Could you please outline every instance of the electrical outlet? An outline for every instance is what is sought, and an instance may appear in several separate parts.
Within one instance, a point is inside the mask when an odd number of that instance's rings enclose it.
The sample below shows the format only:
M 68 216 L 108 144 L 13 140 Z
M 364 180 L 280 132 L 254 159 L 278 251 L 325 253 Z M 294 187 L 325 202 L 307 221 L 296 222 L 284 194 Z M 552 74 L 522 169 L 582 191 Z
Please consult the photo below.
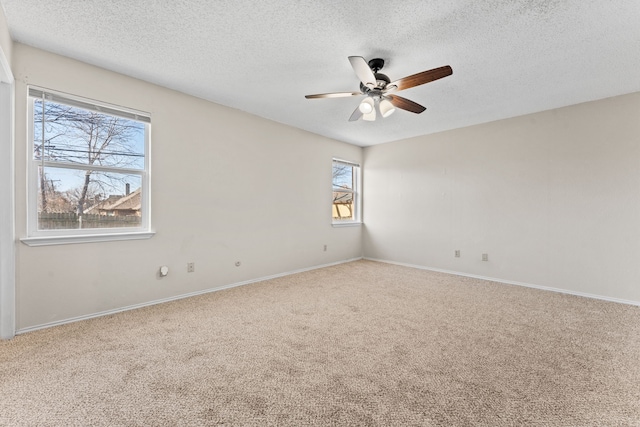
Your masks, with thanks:
M 460 254 L 460 250 L 455 250 L 454 256 L 456 257 L 460 257 L 461 256 Z
M 482 261 L 488 261 L 488 254 L 484 253 L 483 255 L 482 253 Z
M 195 270 L 195 266 L 194 262 L 191 262 L 187 263 L 187 272 L 189 273 L 193 273 Z
M 325 253 L 327 250 L 327 246 L 325 243 L 323 251 L 324 249 Z

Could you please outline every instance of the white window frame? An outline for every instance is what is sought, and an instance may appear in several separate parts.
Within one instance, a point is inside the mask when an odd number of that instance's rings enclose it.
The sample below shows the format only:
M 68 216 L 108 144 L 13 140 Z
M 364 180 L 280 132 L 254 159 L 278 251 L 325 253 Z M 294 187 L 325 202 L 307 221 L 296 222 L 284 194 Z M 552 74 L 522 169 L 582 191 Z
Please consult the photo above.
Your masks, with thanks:
M 27 237 L 21 238 L 22 242 L 30 246 L 124 240 L 148 239 L 155 234 L 151 229 L 150 194 L 150 145 L 151 121 L 150 114 L 119 106 L 29 85 L 28 90 L 28 108 L 27 179 Z M 91 169 L 109 172 L 133 174 L 141 177 L 142 194 L 141 199 L 141 225 L 137 227 L 107 228 L 38 230 L 38 206 L 37 199 L 39 191 L 38 176 L 38 167 L 49 163 L 53 166 L 83 170 L 87 168 L 83 165 L 63 162 L 50 162 L 34 159 L 34 104 L 36 99 L 43 99 L 49 101 L 134 120 L 144 123 L 145 130 L 144 143 L 144 169 L 132 169 L 92 165 Z
M 14 142 L 14 128 L 15 106 L 14 102 L 15 88 L 15 80 L 4 52 L 0 45 L 0 340 L 9 339 L 15 337 L 15 294 L 16 269 L 15 260 L 15 196 L 14 163 L 15 159 Z
M 344 191 L 353 193 L 353 220 L 334 220 L 331 214 L 333 228 L 334 227 L 341 227 L 358 226 L 362 224 L 361 217 L 362 219 L 362 214 L 361 181 L 362 183 L 361 174 L 361 167 L 359 163 L 338 158 L 332 158 L 332 173 L 333 171 L 333 166 L 337 163 L 346 165 L 354 168 L 353 181 L 353 188 L 351 191 L 347 190 Z M 332 189 L 332 200 L 333 198 L 333 177 L 332 179 L 331 185 Z

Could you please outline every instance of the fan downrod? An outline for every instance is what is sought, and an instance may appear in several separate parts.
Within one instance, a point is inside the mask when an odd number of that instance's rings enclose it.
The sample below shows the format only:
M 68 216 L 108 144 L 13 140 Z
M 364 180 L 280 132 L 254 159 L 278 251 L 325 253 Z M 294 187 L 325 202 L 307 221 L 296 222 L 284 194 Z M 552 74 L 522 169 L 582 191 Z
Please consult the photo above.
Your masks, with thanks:
M 384 67 L 384 60 L 380 58 L 375 58 L 368 61 L 368 64 L 374 73 L 376 73 Z

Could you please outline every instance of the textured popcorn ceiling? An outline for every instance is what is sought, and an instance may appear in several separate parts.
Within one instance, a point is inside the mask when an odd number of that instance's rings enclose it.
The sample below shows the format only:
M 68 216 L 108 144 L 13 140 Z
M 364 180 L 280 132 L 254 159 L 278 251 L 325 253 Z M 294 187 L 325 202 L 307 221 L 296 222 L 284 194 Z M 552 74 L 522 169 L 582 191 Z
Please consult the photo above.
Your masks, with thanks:
M 12 36 L 16 41 L 61 54 L 322 135 L 362 146 L 371 145 L 627 93 L 640 91 L 640 0 L 493 0 L 489 1 L 443 0 L 322 0 L 232 0 L 1 0 Z M 402 111 L 374 122 L 347 122 L 361 98 L 318 99 L 306 100 L 303 95 L 339 91 L 357 91 L 359 83 L 346 58 L 351 55 L 387 60 L 383 72 L 393 80 L 421 71 L 449 64 L 455 72 L 450 77 L 399 93 L 428 108 L 420 115 Z

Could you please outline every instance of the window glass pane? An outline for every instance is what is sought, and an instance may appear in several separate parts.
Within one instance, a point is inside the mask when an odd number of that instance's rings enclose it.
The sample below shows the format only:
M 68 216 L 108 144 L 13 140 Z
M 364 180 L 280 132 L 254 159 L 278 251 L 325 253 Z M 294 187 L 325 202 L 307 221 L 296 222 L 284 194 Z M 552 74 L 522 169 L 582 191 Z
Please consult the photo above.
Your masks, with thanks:
M 144 152 L 145 124 L 137 121 L 48 101 L 43 102 L 42 99 L 34 99 L 34 109 L 33 113 L 34 123 L 34 159 L 49 161 L 134 169 L 144 170 Z
M 332 208 L 334 220 L 348 220 L 350 221 L 355 220 L 354 214 L 353 203 L 353 193 L 349 192 L 338 192 L 334 191 L 333 194 L 333 208 Z
M 38 230 L 57 229 L 140 227 L 142 223 L 142 177 L 139 175 L 53 167 L 38 167 Z
M 353 175 L 354 167 L 346 164 L 334 162 L 333 165 L 333 186 L 334 190 L 347 189 L 353 190 L 353 183 L 354 185 Z

